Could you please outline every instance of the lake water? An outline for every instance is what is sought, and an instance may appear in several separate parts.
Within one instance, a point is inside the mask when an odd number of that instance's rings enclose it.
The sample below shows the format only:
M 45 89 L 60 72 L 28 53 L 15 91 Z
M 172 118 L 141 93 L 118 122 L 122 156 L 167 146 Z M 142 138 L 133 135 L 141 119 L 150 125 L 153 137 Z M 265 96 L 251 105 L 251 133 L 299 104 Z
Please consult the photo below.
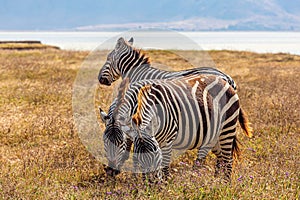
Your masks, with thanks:
M 147 43 L 155 47 L 171 49 L 194 49 L 195 45 L 182 45 L 186 43 L 180 37 L 186 37 L 187 40 L 191 40 L 202 49 L 207 50 L 221 50 L 225 49 L 230 50 L 242 50 L 265 53 L 277 53 L 281 52 L 286 53 L 296 54 L 300 55 L 300 32 L 178 32 L 180 33 L 172 32 L 172 36 L 166 35 L 162 37 L 160 32 L 153 37 L 152 38 L 152 43 Z M 125 37 L 131 34 L 130 32 L 125 33 L 117 32 L 0 32 L 0 41 L 7 40 L 39 40 L 43 43 L 57 46 L 62 49 L 73 50 L 93 50 L 96 48 L 107 48 L 103 44 L 111 39 L 109 47 L 115 44 L 116 38 L 112 38 L 125 34 Z M 142 37 L 144 41 L 150 41 L 150 40 L 147 34 Z M 136 40 L 138 44 L 140 40 Z M 141 43 L 140 47 L 144 47 Z M 160 44 L 164 44 L 164 46 L 160 46 Z M 177 35 L 180 35 L 179 39 Z

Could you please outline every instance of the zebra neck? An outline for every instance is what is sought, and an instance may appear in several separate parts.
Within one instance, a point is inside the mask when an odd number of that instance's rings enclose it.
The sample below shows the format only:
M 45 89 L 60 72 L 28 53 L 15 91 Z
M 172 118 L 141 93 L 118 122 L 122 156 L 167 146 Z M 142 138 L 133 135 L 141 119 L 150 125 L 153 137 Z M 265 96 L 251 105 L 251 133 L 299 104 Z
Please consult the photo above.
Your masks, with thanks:
M 123 79 L 127 77 L 131 79 L 131 82 L 134 81 L 146 79 L 151 79 L 157 75 L 169 74 L 171 72 L 169 72 L 152 67 L 151 64 L 146 63 L 148 64 L 143 64 L 138 66 L 132 67 L 128 70 L 121 74 L 122 78 Z
M 147 57 L 144 53 L 139 50 L 132 48 L 129 49 L 129 50 L 122 55 L 121 54 L 120 61 L 118 68 L 121 73 L 122 78 L 123 76 L 124 75 L 130 73 L 131 71 L 135 69 L 139 69 L 140 67 L 150 65 L 150 62 L 149 57 Z
M 132 78 L 134 75 L 139 74 L 144 71 L 147 71 L 153 68 L 149 65 L 151 64 L 146 63 L 146 64 L 133 65 L 126 67 L 122 72 L 121 70 L 121 74 L 122 78 L 123 78 L 127 77 Z

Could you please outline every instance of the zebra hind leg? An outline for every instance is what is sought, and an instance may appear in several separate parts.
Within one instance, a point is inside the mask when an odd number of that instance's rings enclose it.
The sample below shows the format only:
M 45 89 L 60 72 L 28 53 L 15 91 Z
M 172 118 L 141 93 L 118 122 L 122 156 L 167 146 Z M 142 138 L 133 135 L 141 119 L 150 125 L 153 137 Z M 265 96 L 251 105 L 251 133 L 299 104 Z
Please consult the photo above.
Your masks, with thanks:
M 166 166 L 162 168 L 162 176 L 163 180 L 166 180 L 170 177 L 169 166 Z
M 231 181 L 231 177 L 232 169 L 233 159 L 229 159 L 231 160 L 226 160 L 224 163 L 224 178 L 225 182 L 230 183 Z
M 237 157 L 238 158 L 240 154 L 240 150 L 238 144 L 237 136 L 236 135 L 237 117 L 236 117 L 226 124 L 223 127 L 220 133 L 219 140 L 219 141 L 221 152 L 217 157 L 217 159 L 218 159 L 216 168 L 223 170 L 223 180 L 228 183 L 232 182 L 231 181 L 231 177 L 233 161 L 233 157 Z
M 237 150 L 238 152 L 239 150 L 237 144 L 236 138 L 235 137 L 233 138 L 221 141 L 220 140 L 221 152 L 222 153 L 218 154 L 217 159 L 216 171 L 217 175 L 222 169 L 223 175 L 223 179 L 226 181 L 224 182 L 230 183 L 231 179 L 232 168 L 233 162 L 233 154 L 235 154 Z
M 229 158 L 224 160 L 225 174 L 225 181 L 226 179 L 229 183 L 231 181 L 231 177 L 233 161 L 234 158 L 239 158 L 241 151 L 240 153 L 239 143 L 235 134 L 232 140 L 231 147 L 231 152 L 228 152 Z
M 231 180 L 232 164 L 233 162 L 232 155 L 224 156 L 226 155 L 221 154 L 217 154 L 217 159 L 215 168 L 215 172 L 214 176 L 222 178 L 225 182 L 230 182 Z
M 215 172 L 214 176 L 217 177 L 219 176 L 222 164 L 222 160 L 221 151 L 220 142 L 218 141 L 212 150 L 212 152 L 217 158 L 216 164 L 215 167 Z

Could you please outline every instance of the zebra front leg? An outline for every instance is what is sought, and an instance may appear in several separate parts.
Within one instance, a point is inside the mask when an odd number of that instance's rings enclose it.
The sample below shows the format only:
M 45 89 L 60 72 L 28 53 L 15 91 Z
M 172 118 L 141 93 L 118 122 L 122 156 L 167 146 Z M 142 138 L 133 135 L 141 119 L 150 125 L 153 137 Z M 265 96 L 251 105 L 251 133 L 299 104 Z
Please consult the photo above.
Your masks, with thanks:
M 134 153 L 133 156 L 133 176 L 135 177 L 133 177 L 136 182 L 138 179 L 138 173 L 140 172 L 139 165 L 138 157 L 136 153 Z
M 170 176 L 169 167 L 171 159 L 172 146 L 171 144 L 167 144 L 167 145 L 161 148 L 162 152 L 162 158 L 163 156 L 162 163 L 162 175 L 164 180 L 167 180 Z
M 129 138 L 127 138 L 126 141 L 126 147 L 125 152 L 122 158 L 122 159 L 123 164 L 125 161 L 129 159 L 129 157 L 133 141 Z
M 206 157 L 208 153 L 211 149 L 211 147 L 200 147 L 198 150 L 198 152 L 196 160 L 195 160 L 193 168 L 203 167 L 204 166 Z

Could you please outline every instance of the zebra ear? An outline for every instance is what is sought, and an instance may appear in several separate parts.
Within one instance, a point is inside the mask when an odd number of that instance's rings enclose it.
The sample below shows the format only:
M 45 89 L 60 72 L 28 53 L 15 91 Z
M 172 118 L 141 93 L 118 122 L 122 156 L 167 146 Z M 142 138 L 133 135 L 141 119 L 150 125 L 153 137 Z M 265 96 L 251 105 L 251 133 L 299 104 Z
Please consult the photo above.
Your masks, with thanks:
M 109 117 L 103 110 L 99 107 L 100 116 L 103 123 L 105 123 L 105 125 L 108 123 Z
M 133 130 L 134 130 L 132 134 L 132 138 L 134 138 L 139 137 L 142 141 L 143 139 L 143 137 L 140 129 L 136 123 L 134 121 L 132 124 Z
M 133 138 L 140 137 L 138 138 L 142 139 L 142 135 L 140 131 L 139 126 L 138 126 L 136 121 L 134 120 L 132 120 L 132 126 L 134 131 L 132 131 L 131 136 Z
M 125 43 L 125 39 L 122 37 L 120 37 L 117 42 L 116 47 L 115 45 L 115 49 L 119 49 L 121 46 L 121 45 Z
M 133 45 L 134 40 L 132 36 L 128 42 L 130 45 Z

